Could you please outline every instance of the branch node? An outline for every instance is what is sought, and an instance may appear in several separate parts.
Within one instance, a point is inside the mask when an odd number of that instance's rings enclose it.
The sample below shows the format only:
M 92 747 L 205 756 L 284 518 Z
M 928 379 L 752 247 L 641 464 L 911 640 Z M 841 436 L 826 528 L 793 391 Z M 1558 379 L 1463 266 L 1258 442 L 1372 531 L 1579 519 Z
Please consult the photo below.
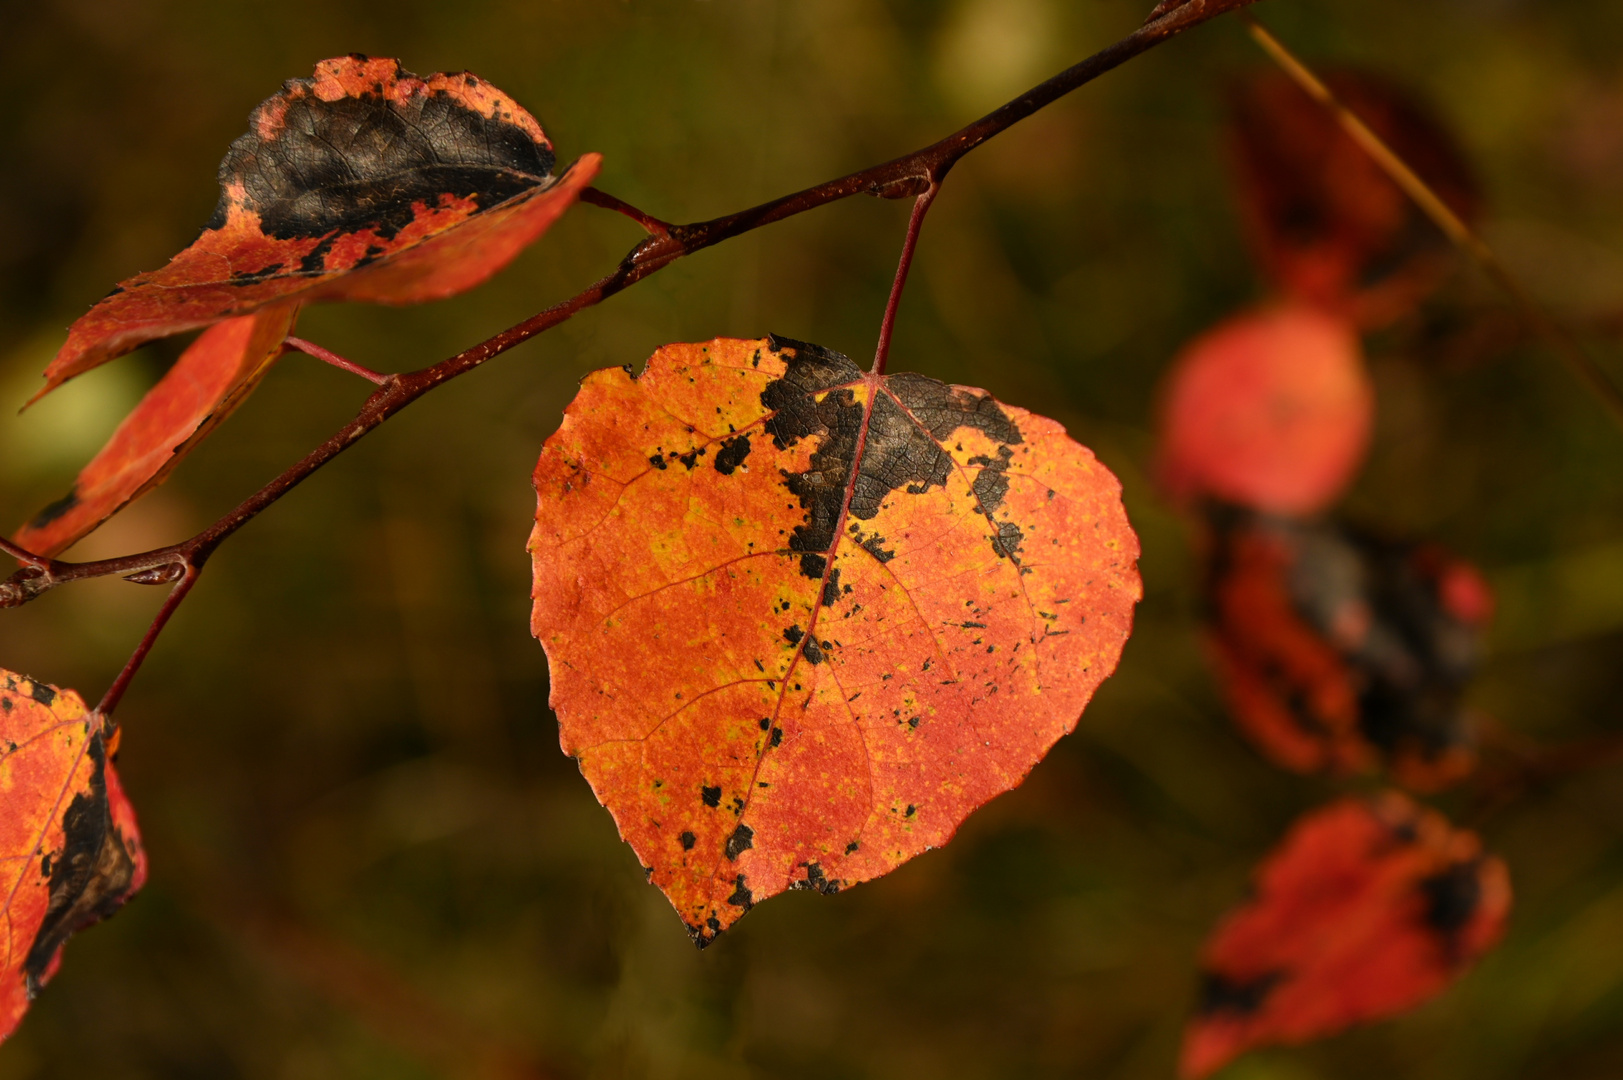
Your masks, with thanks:
M 180 560 L 153 567 L 125 576 L 124 580 L 141 585 L 160 585 L 172 583 L 184 575 L 186 571 L 186 564 Z
M 931 187 L 932 180 L 928 174 L 913 174 L 899 178 L 885 181 L 876 181 L 868 186 L 867 193 L 875 197 L 892 200 L 919 196 Z
M 30 601 L 53 586 L 55 582 L 43 567 L 29 566 L 14 572 L 9 579 L 0 583 L 0 608 L 18 607 Z

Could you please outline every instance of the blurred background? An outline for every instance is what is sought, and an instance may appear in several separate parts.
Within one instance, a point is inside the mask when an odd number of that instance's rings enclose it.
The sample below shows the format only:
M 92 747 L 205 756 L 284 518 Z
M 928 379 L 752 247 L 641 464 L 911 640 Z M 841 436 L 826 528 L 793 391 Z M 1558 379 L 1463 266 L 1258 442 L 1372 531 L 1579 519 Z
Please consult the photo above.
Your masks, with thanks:
M 781 333 L 870 357 L 908 206 L 852 199 L 690 258 L 417 404 L 280 503 L 221 549 L 124 702 L 121 767 L 150 851 L 153 879 L 132 906 L 71 942 L 61 971 L 0 1055 L 0 1078 L 782 1077 L 1169 1077 L 1202 940 L 1290 820 L 1336 788 L 1271 768 L 1233 732 L 1200 649 L 1190 532 L 1149 483 L 1155 384 L 1180 342 L 1263 292 L 1240 235 L 1225 154 L 1226 88 L 1267 63 L 1236 23 L 1224 19 L 1159 48 L 1010 131 L 957 167 L 932 213 L 900 319 L 891 367 L 971 384 L 1058 418 L 1121 476 L 1144 549 L 1145 600 L 1119 672 L 1026 784 L 972 816 L 951 845 L 837 897 L 792 893 L 766 903 L 700 955 L 557 743 L 542 652 L 527 632 L 530 468 L 584 372 L 641 361 L 662 342 Z M 272 6 L 173 0 L 10 0 L 0 41 L 0 400 L 21 404 L 73 319 L 120 278 L 159 266 L 194 237 L 216 203 L 215 165 L 255 104 L 322 58 L 353 51 L 399 57 L 412 71 L 475 70 L 535 112 L 565 158 L 603 151 L 602 187 L 670 221 L 711 217 L 920 147 L 1133 28 L 1151 0 L 462 0 L 284 0 Z M 1486 285 L 1464 268 L 1426 311 L 1368 342 L 1379 402 L 1375 450 L 1347 508 L 1380 529 L 1439 540 L 1485 569 L 1500 605 L 1472 703 L 1519 737 L 1555 744 L 1623 727 L 1623 437 L 1542 346 L 1519 335 Z M 1487 232 L 1513 268 L 1623 377 L 1623 5 L 1583 0 L 1271 0 L 1256 11 L 1313 63 L 1371 68 L 1413 88 L 1450 127 L 1480 174 Z M 1449 993 L 1402 1019 L 1236 1063 L 1234 1079 L 1615 1077 L 1623 1072 L 1623 788 L 1618 767 L 1562 778 L 1485 822 L 1486 842 L 1509 861 L 1518 901 L 1506 942 Z M 293 355 L 172 479 L 78 546 L 70 557 L 121 555 L 189 536 L 338 427 L 365 396 L 359 381 Z M 436 362 L 605 273 L 640 236 L 623 218 L 581 206 L 499 278 L 464 297 L 421 308 L 315 307 L 300 335 L 383 371 Z M 155 345 L 79 379 L 21 417 L 0 414 L 0 525 L 9 530 L 57 496 L 184 343 Z M 115 580 L 73 585 L 0 617 L 0 664 L 97 698 L 118 670 L 162 596 Z

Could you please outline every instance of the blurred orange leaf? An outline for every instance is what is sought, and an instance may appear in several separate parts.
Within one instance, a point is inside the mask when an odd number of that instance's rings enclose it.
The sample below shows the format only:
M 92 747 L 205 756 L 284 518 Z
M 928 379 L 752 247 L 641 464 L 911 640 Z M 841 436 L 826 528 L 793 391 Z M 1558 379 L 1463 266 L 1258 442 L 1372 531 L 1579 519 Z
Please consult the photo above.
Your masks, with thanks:
M 80 696 L 0 669 L 0 1041 L 15 1030 L 29 1004 L 60 963 L 60 949 L 73 932 L 110 915 L 142 886 L 146 876 L 146 862 L 133 814 L 110 761 L 100 718 L 87 712 Z
M 1229 319 L 1190 342 L 1174 360 L 1163 387 L 1160 414 L 1159 478 L 1170 494 L 1178 499 L 1209 498 L 1285 515 L 1318 512 L 1338 498 L 1363 461 L 1373 418 L 1373 395 L 1354 328 L 1343 320 L 1302 304 L 1287 304 L 1245 313 Z
M 553 148 L 535 119 L 505 94 L 469 73 L 435 74 L 424 80 L 400 68 L 397 61 L 354 55 L 320 62 L 313 78 L 290 80 L 251 114 L 249 131 L 235 141 L 220 166 L 221 201 L 202 235 L 164 268 L 125 280 L 71 327 L 68 340 L 47 368 L 41 396 L 72 377 L 151 340 L 291 301 L 356 300 L 401 304 L 444 298 L 475 286 L 502 268 L 564 212 L 597 172 L 599 156 L 587 155 L 557 176 Z
M 1254 251 L 1271 277 L 1290 295 L 1344 312 L 1365 326 L 1381 325 L 1408 311 L 1438 285 L 1453 261 L 1448 240 L 1331 115 L 1284 74 L 1269 72 L 1239 87 L 1233 97 L 1233 141 L 1241 207 Z M 1455 212 L 1470 220 L 1481 201 L 1471 171 L 1448 133 L 1404 92 L 1367 73 L 1342 71 L 1324 77 L 1332 91 L 1426 181 Z
M 1125 517 L 1117 480 L 1053 421 L 997 403 L 986 393 L 907 373 L 876 378 L 837 353 L 780 338 L 664 346 L 639 378 L 620 368 L 589 375 L 537 464 L 533 630 L 547 651 L 562 743 L 701 947 L 759 901 L 790 888 L 830 891 L 877 876 L 949 838 L 968 813 L 1021 780 L 1076 720 L 1100 682 L 1115 668 L 1140 591 L 1137 540 Z
M 1476 569 L 1432 545 L 1385 541 L 1336 522 L 1297 522 L 1215 507 L 1208 514 L 1207 631 L 1236 723 L 1274 762 L 1298 772 L 1356 772 L 1383 762 L 1401 784 L 1428 791 L 1457 780 L 1476 763 L 1462 695 L 1475 669 L 1493 599 Z
M 1346 799 L 1305 815 L 1257 870 L 1254 897 L 1225 919 L 1206 946 L 1202 967 L 1203 987 L 1198 1013 L 1186 1029 L 1181 1066 L 1184 1077 L 1204 1077 L 1247 1049 L 1277 1043 L 1294 1044 L 1325 1036 L 1356 1023 L 1394 1015 L 1435 996 L 1500 938 L 1511 901 L 1508 873 L 1499 858 L 1483 854 L 1476 834 L 1452 828 L 1444 817 L 1390 791 L 1368 800 Z
M 14 542 L 37 554 L 53 557 L 90 532 L 134 498 L 161 483 L 184 456 L 244 401 L 281 353 L 296 316 L 297 304 L 268 306 L 255 314 L 228 319 L 205 330 L 121 424 L 101 451 L 83 468 L 68 495 L 46 507 L 16 534 Z

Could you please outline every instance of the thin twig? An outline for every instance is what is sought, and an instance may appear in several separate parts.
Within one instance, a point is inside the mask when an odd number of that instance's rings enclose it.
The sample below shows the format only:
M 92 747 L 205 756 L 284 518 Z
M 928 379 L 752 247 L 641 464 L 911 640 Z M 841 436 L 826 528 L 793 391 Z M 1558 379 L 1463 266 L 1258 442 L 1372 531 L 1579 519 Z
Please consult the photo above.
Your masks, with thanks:
M 392 376 L 385 375 L 348 360 L 320 346 L 301 338 L 289 335 L 284 340 L 284 347 L 289 350 L 304 353 L 336 368 L 361 377 L 379 386 L 385 385 Z
M 900 299 L 911 267 L 924 218 L 940 189 L 939 182 L 933 182 L 926 190 L 917 196 L 909 220 L 906 236 L 881 326 L 872 372 L 875 376 L 884 375 Z
M 111 575 L 137 577 L 172 566 L 184 567 L 185 575 L 130 663 L 136 667 L 209 556 L 225 539 L 377 427 L 432 390 L 595 305 L 679 259 L 752 230 L 858 194 L 887 198 L 918 197 L 940 182 L 959 159 L 1009 127 L 1069 93 L 1178 34 L 1255 0 L 1189 0 L 1174 7 L 1163 0 L 1149 21 L 1130 34 L 947 137 L 918 151 L 729 215 L 694 224 L 666 226 L 634 247 L 616 269 L 579 293 L 437 364 L 409 373 L 385 377 L 351 422 L 203 531 L 186 541 L 138 554 L 83 563 L 35 562 L 0 584 L 0 606 L 18 606 L 63 583 Z M 611 196 L 586 200 L 615 209 L 630 206 Z M 133 670 L 129 665 L 114 686 L 120 695 Z M 923 216 L 916 202 L 915 217 Z
M 1484 240 L 1370 128 L 1248 11 L 1239 15 L 1260 47 L 1306 92 L 1328 110 L 1348 133 L 1459 249 L 1472 256 L 1487 276 L 1504 292 L 1525 322 L 1550 345 L 1575 377 L 1603 404 L 1613 420 L 1623 427 L 1623 395 L 1573 335 L 1548 314 L 1510 272 Z

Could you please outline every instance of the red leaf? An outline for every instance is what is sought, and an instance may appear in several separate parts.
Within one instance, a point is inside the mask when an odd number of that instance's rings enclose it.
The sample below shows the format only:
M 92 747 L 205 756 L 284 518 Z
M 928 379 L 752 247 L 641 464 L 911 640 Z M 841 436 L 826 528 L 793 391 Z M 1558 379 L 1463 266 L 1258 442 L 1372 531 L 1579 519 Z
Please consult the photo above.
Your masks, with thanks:
M 255 314 L 225 320 L 205 330 L 121 424 L 104 447 L 81 472 L 69 494 L 44 509 L 13 538 L 17 544 L 40 555 L 55 556 L 138 496 L 161 483 L 185 455 L 244 401 L 282 352 L 284 339 L 293 327 L 297 304 L 270 306 Z
M 1387 541 L 1334 522 L 1294 522 L 1218 508 L 1207 516 L 1211 528 L 1207 590 L 1208 634 L 1236 723 L 1275 763 L 1299 772 L 1356 772 L 1384 762 L 1401 784 L 1430 791 L 1457 780 L 1476 764 L 1463 696 L 1476 664 L 1492 598 L 1477 571 L 1433 545 Z
M 1499 858 L 1483 854 L 1476 834 L 1452 828 L 1443 817 L 1392 791 L 1368 800 L 1346 799 L 1303 816 L 1257 871 L 1254 897 L 1224 920 L 1204 950 L 1202 1002 L 1185 1035 L 1180 1072 L 1186 1077 L 1204 1077 L 1245 1050 L 1265 1045 L 1308 1042 L 1358 1023 L 1398 1014 L 1436 995 L 1499 940 L 1511 902 L 1508 874 Z
M 533 629 L 548 654 L 562 743 L 701 946 L 759 901 L 791 888 L 829 892 L 883 874 L 926 849 L 943 844 L 973 809 L 1016 785 L 1076 719 L 1119 657 L 1138 595 L 1137 541 L 1125 517 L 1117 480 L 1053 421 L 997 403 L 988 394 L 911 374 L 871 377 L 837 352 L 779 339 L 664 346 L 637 379 L 620 368 L 589 375 L 536 466 Z
M 470 74 L 437 74 L 422 80 L 388 59 L 352 56 L 322 61 L 311 79 L 293 79 L 252 113 L 249 132 L 236 141 L 220 165 L 221 199 L 203 235 L 162 269 L 126 280 L 73 325 L 67 342 L 46 370 L 45 393 L 75 376 L 148 341 L 289 301 L 342 300 L 407 303 L 443 298 L 473 287 L 501 269 L 565 211 L 596 173 L 600 158 L 589 154 L 555 177 L 553 148 L 536 121 L 511 98 Z
M 30 1002 L 59 965 L 61 947 L 72 933 L 110 915 L 142 886 L 146 876 L 146 861 L 132 811 L 113 770 L 99 717 L 88 713 L 79 696 L 0 669 L 0 803 L 0 1041 L 15 1030 Z
M 1159 476 L 1171 496 L 1181 499 L 1204 497 L 1283 514 L 1307 514 L 1323 509 L 1337 498 L 1360 466 L 1368 443 L 1373 414 L 1373 396 L 1354 329 L 1344 321 L 1304 305 L 1286 305 L 1249 312 L 1230 319 L 1190 342 L 1173 362 L 1161 396 Z
M 1441 281 L 1453 262 L 1446 238 L 1350 137 L 1331 114 L 1282 73 L 1268 73 L 1239 88 L 1233 99 L 1233 136 L 1241 206 L 1253 249 L 1269 274 L 1287 293 L 1346 313 L 1364 326 L 1383 324 L 1411 309 Z M 1468 220 L 1475 216 L 1480 196 L 1467 164 L 1446 131 L 1400 90 L 1366 73 L 1336 72 L 1324 79 L 1333 92 L 1425 180 L 1451 208 Z

